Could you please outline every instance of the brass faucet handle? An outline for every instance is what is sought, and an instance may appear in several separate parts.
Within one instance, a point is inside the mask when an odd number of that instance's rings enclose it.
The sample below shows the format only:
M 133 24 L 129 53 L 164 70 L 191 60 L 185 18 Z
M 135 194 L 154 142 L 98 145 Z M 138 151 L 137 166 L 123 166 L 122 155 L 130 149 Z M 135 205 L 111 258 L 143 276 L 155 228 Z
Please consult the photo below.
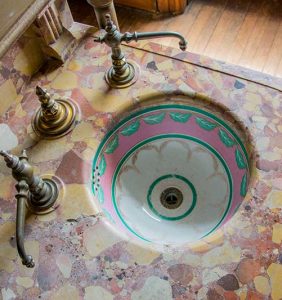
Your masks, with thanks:
M 0 155 L 3 156 L 7 166 L 8 167 L 13 169 L 14 168 L 18 165 L 19 161 L 19 158 L 13 155 L 8 153 L 7 151 L 1 150 L 0 151 Z

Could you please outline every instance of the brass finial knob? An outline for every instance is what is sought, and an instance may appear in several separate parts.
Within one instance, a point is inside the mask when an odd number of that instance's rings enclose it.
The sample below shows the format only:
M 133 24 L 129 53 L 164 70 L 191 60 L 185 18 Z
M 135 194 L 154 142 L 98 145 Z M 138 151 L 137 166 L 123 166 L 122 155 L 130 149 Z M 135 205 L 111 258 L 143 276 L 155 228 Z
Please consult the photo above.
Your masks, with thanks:
M 41 137 L 49 139 L 53 139 L 58 138 L 70 132 L 74 127 L 77 114 L 77 109 L 73 101 L 69 99 L 55 99 L 44 89 L 37 85 L 36 90 L 36 94 L 38 98 L 41 103 L 41 107 L 36 112 L 33 119 L 32 126 L 36 134 Z
M 105 16 L 106 22 L 105 21 L 106 25 L 105 28 L 106 32 L 112 32 L 116 30 L 117 28 L 113 22 L 111 18 L 111 15 L 110 14 L 106 14 Z

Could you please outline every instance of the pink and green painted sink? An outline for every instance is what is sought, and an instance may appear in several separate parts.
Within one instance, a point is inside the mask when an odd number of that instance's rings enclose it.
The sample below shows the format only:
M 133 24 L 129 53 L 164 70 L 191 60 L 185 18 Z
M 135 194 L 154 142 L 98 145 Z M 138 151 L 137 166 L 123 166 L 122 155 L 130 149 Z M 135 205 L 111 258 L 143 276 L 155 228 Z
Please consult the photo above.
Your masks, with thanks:
M 215 106 L 211 109 L 204 106 L 173 102 L 160 102 L 140 108 L 122 117 L 105 136 L 100 145 L 93 161 L 92 188 L 93 192 L 109 222 L 119 230 L 144 241 L 165 245 L 177 245 L 197 241 L 209 235 L 228 221 L 238 209 L 247 192 L 250 175 L 250 163 L 246 145 L 246 136 L 234 120 L 229 116 L 227 121 L 223 116 L 222 111 Z

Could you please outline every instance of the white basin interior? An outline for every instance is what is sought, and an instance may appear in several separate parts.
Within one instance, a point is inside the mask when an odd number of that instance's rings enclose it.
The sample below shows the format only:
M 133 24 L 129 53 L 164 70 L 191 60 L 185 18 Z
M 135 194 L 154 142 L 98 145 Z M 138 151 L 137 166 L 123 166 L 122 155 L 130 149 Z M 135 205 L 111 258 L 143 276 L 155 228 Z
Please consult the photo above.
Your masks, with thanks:
M 166 245 L 171 244 L 175 245 L 197 241 L 213 232 L 229 220 L 239 207 L 246 194 L 250 175 L 248 154 L 244 142 L 243 134 L 230 126 L 230 122 L 225 121 L 216 113 L 188 105 L 170 104 L 160 104 L 140 109 L 123 119 L 105 136 L 95 156 L 93 167 L 93 192 L 97 197 L 103 210 L 109 221 L 122 231 L 146 241 Z

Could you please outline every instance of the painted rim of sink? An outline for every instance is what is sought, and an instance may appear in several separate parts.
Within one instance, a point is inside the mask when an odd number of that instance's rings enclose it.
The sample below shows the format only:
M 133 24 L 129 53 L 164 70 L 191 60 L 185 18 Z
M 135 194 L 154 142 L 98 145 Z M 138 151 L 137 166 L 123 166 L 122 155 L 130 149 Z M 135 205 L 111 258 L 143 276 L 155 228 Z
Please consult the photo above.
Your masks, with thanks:
M 132 234 L 142 240 L 159 244 L 180 244 L 197 241 L 210 234 L 227 222 L 236 212 L 246 195 L 250 174 L 247 150 L 236 132 L 225 122 L 215 114 L 190 105 L 176 104 L 161 104 L 140 109 L 122 120 L 106 135 L 100 144 L 93 161 L 92 182 L 92 191 L 97 198 L 104 213 L 108 220 L 121 231 Z

